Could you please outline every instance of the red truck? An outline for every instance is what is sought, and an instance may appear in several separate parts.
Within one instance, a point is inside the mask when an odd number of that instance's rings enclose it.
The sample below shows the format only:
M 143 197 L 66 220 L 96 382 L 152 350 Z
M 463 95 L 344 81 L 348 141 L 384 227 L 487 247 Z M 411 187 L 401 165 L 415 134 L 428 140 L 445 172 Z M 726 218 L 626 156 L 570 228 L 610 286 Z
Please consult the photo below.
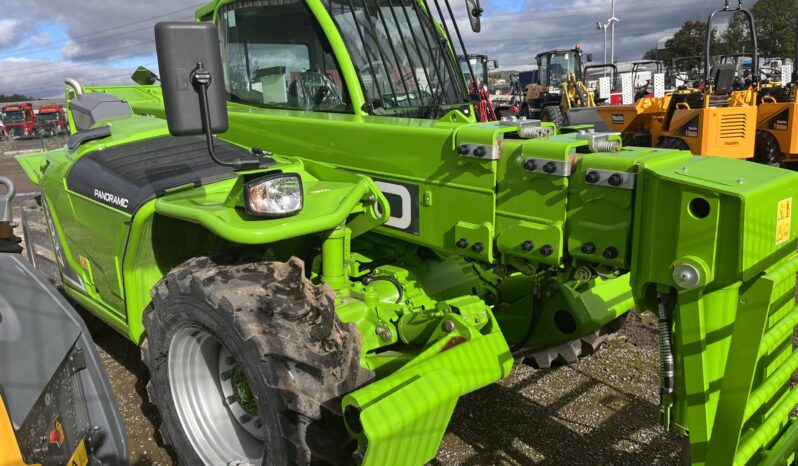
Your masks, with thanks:
M 60 105 L 40 106 L 37 117 L 38 129 L 45 136 L 54 136 L 68 133 L 68 122 L 63 107 Z
M 3 107 L 1 116 L 4 124 L 6 133 L 11 137 L 16 138 L 30 138 L 38 135 L 38 130 L 36 117 L 33 107 L 30 103 L 23 103 L 21 104 L 11 105 Z

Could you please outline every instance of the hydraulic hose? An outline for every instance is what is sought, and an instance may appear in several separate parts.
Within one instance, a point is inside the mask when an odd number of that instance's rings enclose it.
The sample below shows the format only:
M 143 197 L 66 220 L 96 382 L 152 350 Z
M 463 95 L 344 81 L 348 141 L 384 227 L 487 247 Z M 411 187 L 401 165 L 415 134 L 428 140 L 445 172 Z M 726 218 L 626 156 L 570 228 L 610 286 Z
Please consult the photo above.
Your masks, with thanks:
M 658 294 L 658 310 L 660 361 L 661 392 L 664 394 L 672 394 L 674 390 L 674 359 L 671 338 L 670 320 L 667 295 Z
M 537 328 L 541 319 L 542 311 L 542 298 L 539 289 L 536 290 L 534 294 L 535 296 L 533 301 L 532 314 L 529 327 L 524 337 L 511 348 L 511 353 L 515 353 L 523 349 L 528 341 L 532 336 L 534 332 Z

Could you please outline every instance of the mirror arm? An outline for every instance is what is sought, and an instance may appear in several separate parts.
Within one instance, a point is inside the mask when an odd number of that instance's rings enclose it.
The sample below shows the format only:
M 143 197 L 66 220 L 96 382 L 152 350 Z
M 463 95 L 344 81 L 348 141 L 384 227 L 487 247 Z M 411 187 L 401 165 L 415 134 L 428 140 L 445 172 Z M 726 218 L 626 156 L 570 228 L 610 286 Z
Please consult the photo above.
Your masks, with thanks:
M 197 67 L 192 73 L 192 82 L 199 95 L 201 116 L 205 133 L 207 148 L 210 156 L 213 161 L 220 165 L 233 167 L 236 171 L 256 169 L 260 167 L 260 160 L 250 160 L 236 159 L 231 162 L 222 161 L 216 156 L 213 140 L 213 135 L 211 129 L 210 111 L 208 99 L 207 91 L 212 79 L 211 73 L 205 69 L 202 62 L 198 62 Z

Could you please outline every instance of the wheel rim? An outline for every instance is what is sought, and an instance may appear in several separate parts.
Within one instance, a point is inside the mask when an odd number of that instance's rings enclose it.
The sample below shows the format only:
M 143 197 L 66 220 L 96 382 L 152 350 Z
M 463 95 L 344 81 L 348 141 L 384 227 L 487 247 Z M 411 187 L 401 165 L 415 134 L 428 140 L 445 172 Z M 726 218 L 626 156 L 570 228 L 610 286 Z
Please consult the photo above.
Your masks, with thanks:
M 182 428 L 200 459 L 207 465 L 234 464 L 261 464 L 263 457 L 264 446 L 262 426 L 255 405 L 245 378 L 233 356 L 213 335 L 202 329 L 187 327 L 177 331 L 171 340 L 168 358 L 168 372 L 173 403 Z

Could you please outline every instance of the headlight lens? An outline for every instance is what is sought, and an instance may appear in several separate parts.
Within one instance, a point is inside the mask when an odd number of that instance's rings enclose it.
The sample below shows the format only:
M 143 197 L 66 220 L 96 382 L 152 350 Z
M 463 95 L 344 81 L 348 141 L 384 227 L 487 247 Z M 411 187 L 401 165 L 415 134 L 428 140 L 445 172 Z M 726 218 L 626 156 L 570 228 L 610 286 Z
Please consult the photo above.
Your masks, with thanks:
M 298 213 L 303 208 L 303 192 L 301 178 L 294 174 L 276 174 L 252 181 L 245 186 L 245 201 L 248 212 L 254 215 L 274 217 L 286 216 Z

